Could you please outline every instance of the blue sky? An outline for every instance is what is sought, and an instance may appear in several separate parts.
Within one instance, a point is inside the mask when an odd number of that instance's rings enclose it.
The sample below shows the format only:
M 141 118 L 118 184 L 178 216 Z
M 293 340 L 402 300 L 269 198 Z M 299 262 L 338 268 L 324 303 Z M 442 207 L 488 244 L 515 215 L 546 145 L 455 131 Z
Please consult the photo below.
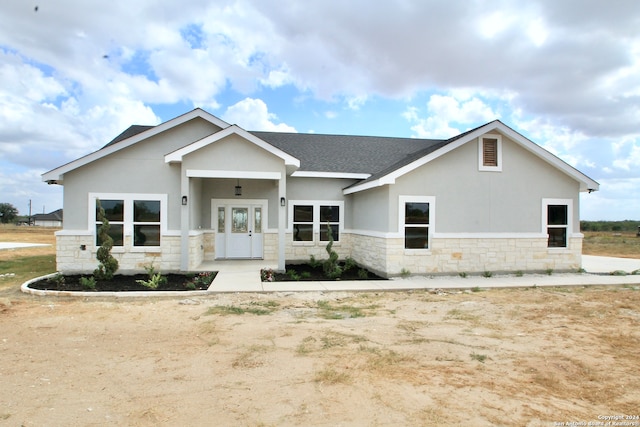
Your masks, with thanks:
M 158 124 L 198 106 L 244 129 L 431 138 L 447 138 L 497 118 L 601 183 L 601 191 L 581 196 L 581 219 L 640 219 L 640 4 L 635 0 L 597 0 L 465 1 L 401 0 L 386 3 L 360 0 L 198 1 L 138 0 L 134 1 L 4 0 L 0 20 L 0 202 L 12 203 L 23 215 L 29 212 L 29 199 L 34 213 L 62 208 L 62 187 L 43 184 L 40 174 L 102 147 L 131 124 Z

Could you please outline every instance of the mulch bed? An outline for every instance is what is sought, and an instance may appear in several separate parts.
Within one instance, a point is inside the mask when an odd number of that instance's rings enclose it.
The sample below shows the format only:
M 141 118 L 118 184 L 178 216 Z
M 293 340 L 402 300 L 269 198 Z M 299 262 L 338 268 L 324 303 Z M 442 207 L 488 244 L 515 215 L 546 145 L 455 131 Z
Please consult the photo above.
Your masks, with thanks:
M 110 280 L 102 280 L 96 281 L 96 285 L 94 289 L 90 289 L 80 284 L 80 277 L 91 277 L 88 275 L 71 275 L 57 276 L 53 278 L 41 280 L 30 284 L 28 288 L 42 290 L 67 291 L 102 292 L 122 292 L 145 291 L 153 292 L 160 291 L 179 291 L 206 290 L 211 285 L 199 280 L 200 275 L 196 274 L 164 274 L 166 282 L 153 289 L 138 283 L 137 280 L 147 281 L 150 277 L 146 274 L 138 274 L 136 275 L 116 275 Z M 214 278 L 217 272 L 211 272 Z
M 306 263 L 304 264 L 287 264 L 285 268 L 287 272 L 295 271 L 295 276 L 290 273 L 274 273 L 274 281 L 278 282 L 283 281 L 318 281 L 357 280 L 388 280 L 367 270 L 362 269 L 358 266 L 349 269 L 341 274 L 340 278 L 332 279 L 325 276 L 322 265 L 314 267 Z M 360 271 L 362 270 L 366 272 L 366 276 Z

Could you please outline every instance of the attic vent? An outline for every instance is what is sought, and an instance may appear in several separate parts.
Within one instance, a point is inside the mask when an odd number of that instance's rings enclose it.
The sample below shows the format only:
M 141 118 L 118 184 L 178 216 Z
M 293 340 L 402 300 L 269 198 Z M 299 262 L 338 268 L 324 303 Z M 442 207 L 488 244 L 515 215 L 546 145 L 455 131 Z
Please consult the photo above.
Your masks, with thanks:
M 490 167 L 498 167 L 498 140 L 494 138 L 483 138 L 483 166 Z
M 486 134 L 478 139 L 478 165 L 480 171 L 487 171 L 500 172 L 502 169 L 502 137 L 498 134 Z

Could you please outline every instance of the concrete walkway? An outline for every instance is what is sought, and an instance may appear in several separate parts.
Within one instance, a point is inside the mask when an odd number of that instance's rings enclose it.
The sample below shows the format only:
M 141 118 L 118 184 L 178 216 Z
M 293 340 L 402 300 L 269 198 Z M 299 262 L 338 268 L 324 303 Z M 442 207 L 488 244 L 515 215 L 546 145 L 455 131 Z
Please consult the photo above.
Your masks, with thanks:
M 640 274 L 632 275 L 630 273 L 640 268 L 640 259 L 631 259 L 589 256 L 583 256 L 583 267 L 588 273 L 527 274 L 520 277 L 513 275 L 498 275 L 488 278 L 480 276 L 468 276 L 464 278 L 457 276 L 434 276 L 430 277 L 418 276 L 406 278 L 396 278 L 389 280 L 361 281 L 277 282 L 261 282 L 259 275 L 260 268 L 268 267 L 275 268 L 260 261 L 236 261 L 214 262 L 206 267 L 219 271 L 218 275 L 210 287 L 208 292 L 285 292 L 308 291 L 369 291 L 427 289 L 460 289 L 550 286 L 617 285 L 640 286 Z M 627 275 L 609 275 L 614 271 L 625 271 Z
M 30 247 L 34 247 L 51 246 L 50 244 L 30 243 L 5 242 L 0 242 L 0 250 L 7 250 L 25 248 Z

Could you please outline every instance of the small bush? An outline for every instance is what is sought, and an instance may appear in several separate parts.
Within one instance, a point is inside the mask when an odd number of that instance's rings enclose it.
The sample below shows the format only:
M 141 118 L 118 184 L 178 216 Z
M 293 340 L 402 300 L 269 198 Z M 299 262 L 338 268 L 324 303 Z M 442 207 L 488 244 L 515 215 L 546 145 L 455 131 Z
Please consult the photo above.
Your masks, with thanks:
M 314 269 L 319 267 L 323 264 L 321 262 L 316 259 L 314 255 L 311 255 L 310 258 L 309 265 Z
M 57 289 L 61 289 L 64 286 L 65 282 L 65 276 L 59 273 L 54 276 L 47 279 L 47 282 L 54 284 L 55 284 Z
M 403 278 L 406 278 L 410 276 L 411 274 L 410 270 L 406 269 L 407 268 L 402 268 L 400 272 L 400 276 Z
M 522 277 L 524 273 L 520 270 L 519 270 L 515 272 L 516 277 Z
M 136 280 L 136 282 L 148 288 L 153 289 L 157 289 L 159 286 L 167 283 L 167 278 L 161 275 L 161 273 L 155 271 L 154 265 L 149 265 L 151 266 L 145 268 L 149 277 L 148 280 Z
M 110 228 L 109 222 L 99 200 L 96 200 L 97 214 L 97 218 L 102 224 L 98 230 L 98 240 L 101 244 L 97 251 L 96 257 L 99 262 L 98 268 L 94 270 L 94 276 L 100 280 L 109 280 L 113 278 L 114 273 L 118 270 L 119 266 L 118 262 L 111 254 L 111 250 L 113 246 L 113 240 L 108 233 Z
M 286 273 L 290 278 L 290 279 L 295 281 L 299 281 L 301 277 L 295 270 L 291 269 L 286 272 Z
M 492 277 L 493 275 L 494 274 L 490 271 L 484 271 L 482 275 L 483 277 L 488 278 Z
M 368 272 L 366 269 L 360 268 L 358 271 L 358 277 L 361 279 L 367 279 L 369 276 Z
M 94 277 L 90 276 L 86 277 L 84 276 L 80 278 L 79 282 L 82 287 L 87 289 L 94 290 L 96 287 L 96 281 Z
M 467 278 L 467 273 L 465 272 L 460 272 L 459 275 L 462 278 Z
M 553 274 L 554 270 L 550 268 L 549 268 L 547 269 L 546 270 L 546 274 L 550 276 Z
M 343 271 L 344 272 L 345 272 L 355 267 L 357 267 L 357 264 L 353 258 L 349 257 L 347 257 L 344 262 Z

